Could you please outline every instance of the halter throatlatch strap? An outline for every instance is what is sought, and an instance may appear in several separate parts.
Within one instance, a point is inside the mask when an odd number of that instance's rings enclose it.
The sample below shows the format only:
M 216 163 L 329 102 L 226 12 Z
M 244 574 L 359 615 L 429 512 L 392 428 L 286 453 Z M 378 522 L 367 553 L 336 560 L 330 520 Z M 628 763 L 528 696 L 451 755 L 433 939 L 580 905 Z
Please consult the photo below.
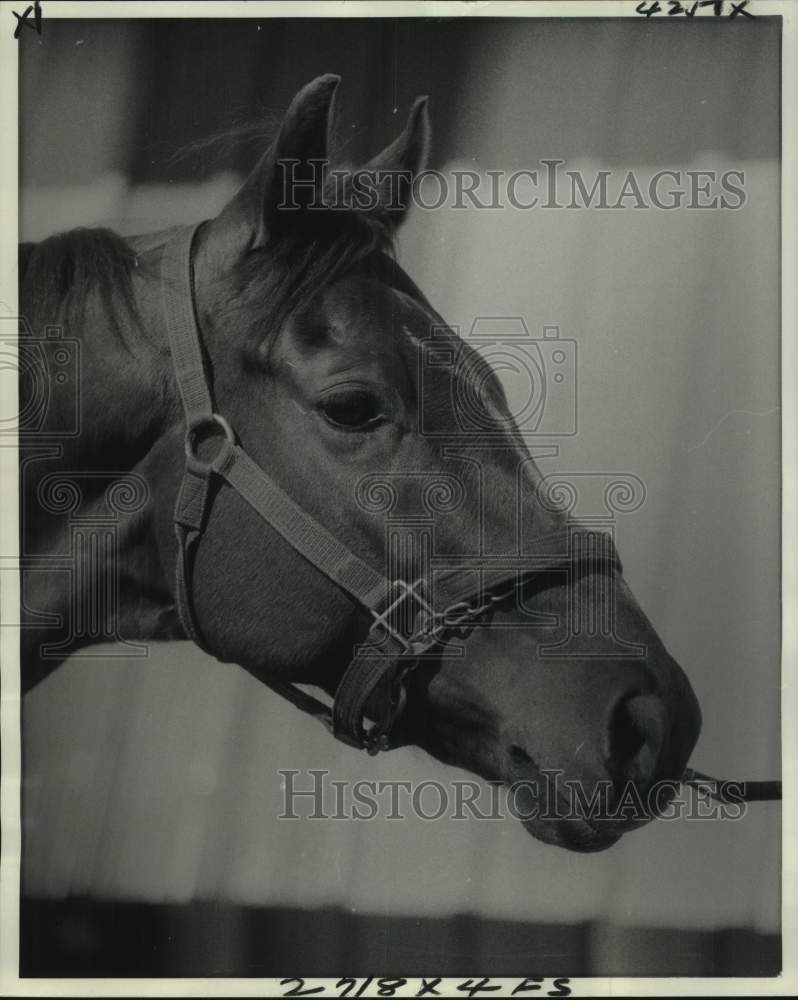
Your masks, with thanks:
M 419 594 L 420 586 L 430 581 L 391 581 L 364 562 L 301 507 L 243 450 L 227 420 L 215 411 L 196 315 L 192 262 L 192 245 L 197 225 L 179 230 L 164 248 L 161 265 L 163 308 L 174 369 L 186 420 L 185 468 L 175 507 L 174 524 L 178 548 L 176 572 L 176 604 L 185 633 L 201 648 L 208 649 L 197 621 L 191 583 L 195 556 L 216 492 L 216 479 L 234 490 L 302 556 L 368 612 L 374 621 L 364 644 L 358 647 L 336 690 L 333 709 L 291 683 L 264 678 L 264 682 L 299 707 L 320 719 L 341 741 L 374 752 L 387 748 L 392 725 L 403 706 L 405 676 L 423 655 L 439 643 L 444 632 L 476 620 L 489 607 L 516 586 L 520 570 L 484 571 L 481 592 L 475 595 L 472 573 L 455 569 L 441 575 L 440 597 L 446 600 L 444 611 L 434 611 Z M 427 627 L 410 638 L 393 628 L 389 614 L 404 602 L 414 600 L 427 615 Z M 575 530 L 572 526 L 541 539 L 537 543 L 564 542 L 563 554 L 540 557 L 529 573 L 571 564 L 570 545 Z M 591 558 L 620 567 L 610 536 L 581 528 L 576 530 L 596 543 L 588 547 Z M 370 729 L 364 725 L 368 700 L 383 680 L 388 682 L 388 700 L 380 718 Z M 487 589 L 500 586 L 499 594 Z

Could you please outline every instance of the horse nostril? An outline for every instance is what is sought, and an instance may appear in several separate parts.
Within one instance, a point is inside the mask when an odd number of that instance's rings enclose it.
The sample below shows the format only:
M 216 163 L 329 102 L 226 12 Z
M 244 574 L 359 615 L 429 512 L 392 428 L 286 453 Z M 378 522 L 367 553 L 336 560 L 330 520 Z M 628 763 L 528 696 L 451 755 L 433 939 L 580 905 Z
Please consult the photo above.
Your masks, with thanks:
M 534 762 L 530 755 L 521 747 L 516 744 L 509 746 L 509 754 L 510 760 L 514 768 L 522 770 L 526 770 L 530 765 L 534 765 Z
M 645 734 L 630 711 L 630 704 L 636 696 L 630 696 L 624 698 L 617 703 L 611 715 L 609 735 L 609 756 L 625 761 L 633 759 L 638 753 L 645 741 Z
M 618 702 L 611 715 L 609 725 L 608 756 L 612 771 L 624 780 L 646 786 L 652 779 L 656 771 L 664 741 L 665 727 L 665 709 L 660 699 L 654 695 L 631 695 Z

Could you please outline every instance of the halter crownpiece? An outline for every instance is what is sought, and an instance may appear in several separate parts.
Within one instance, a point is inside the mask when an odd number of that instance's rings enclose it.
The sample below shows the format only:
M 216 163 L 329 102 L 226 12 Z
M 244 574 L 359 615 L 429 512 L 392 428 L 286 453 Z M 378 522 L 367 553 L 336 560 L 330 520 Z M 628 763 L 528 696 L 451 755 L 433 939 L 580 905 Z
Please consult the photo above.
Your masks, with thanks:
M 436 576 L 434 599 L 430 580 L 390 580 L 361 559 L 302 508 L 242 448 L 230 423 L 215 410 L 206 372 L 194 300 L 192 245 L 199 224 L 179 229 L 165 244 L 161 263 L 162 303 L 174 370 L 185 416 L 185 467 L 173 517 L 178 547 L 176 571 L 176 605 L 186 635 L 209 653 L 196 617 L 191 585 L 195 552 L 202 538 L 215 493 L 211 487 L 216 478 L 234 490 L 303 557 L 370 614 L 372 622 L 364 643 L 358 646 L 336 689 L 332 708 L 292 683 L 263 678 L 265 684 L 322 722 L 337 739 L 373 754 L 390 747 L 390 733 L 406 702 L 404 682 L 409 671 L 440 646 L 445 635 L 477 624 L 494 605 L 511 597 L 521 578 L 572 565 L 581 560 L 600 561 L 620 571 L 620 562 L 610 535 L 570 523 L 566 529 L 538 538 L 540 548 L 564 542 L 564 555 L 544 551 L 524 557 L 523 566 L 482 569 L 482 586 L 475 592 L 471 569 L 449 569 Z M 387 683 L 389 695 L 381 717 L 366 726 L 366 704 L 380 684 Z M 200 454 L 201 447 L 212 443 L 215 451 L 210 459 Z M 396 625 L 398 620 L 415 622 L 409 633 Z M 587 546 L 572 546 L 575 536 L 591 541 Z

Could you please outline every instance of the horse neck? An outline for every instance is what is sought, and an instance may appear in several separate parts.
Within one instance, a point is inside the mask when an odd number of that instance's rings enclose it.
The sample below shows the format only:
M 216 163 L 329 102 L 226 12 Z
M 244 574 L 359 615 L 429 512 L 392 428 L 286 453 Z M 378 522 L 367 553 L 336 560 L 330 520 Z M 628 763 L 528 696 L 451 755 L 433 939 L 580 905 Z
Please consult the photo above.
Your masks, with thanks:
M 26 627 L 23 631 L 23 685 L 37 682 L 74 650 L 99 642 L 126 642 L 137 656 L 142 640 L 180 635 L 171 593 L 171 577 L 160 565 L 153 527 L 154 506 L 145 470 L 154 447 L 179 420 L 170 356 L 159 313 L 158 248 L 139 257 L 130 270 L 129 296 L 99 280 L 89 283 L 78 301 L 75 287 L 56 305 L 43 306 L 26 268 L 20 298 L 36 342 L 55 319 L 63 340 L 75 346 L 76 369 L 67 391 L 51 391 L 47 434 L 33 435 L 21 444 L 20 480 L 24 522 L 22 549 Z M 79 394 L 78 426 L 70 427 L 75 420 L 74 391 Z M 38 572 L 34 566 L 62 570 L 58 572 Z M 41 251 L 42 244 L 27 251 L 32 256 Z M 98 611 L 96 595 L 104 597 Z

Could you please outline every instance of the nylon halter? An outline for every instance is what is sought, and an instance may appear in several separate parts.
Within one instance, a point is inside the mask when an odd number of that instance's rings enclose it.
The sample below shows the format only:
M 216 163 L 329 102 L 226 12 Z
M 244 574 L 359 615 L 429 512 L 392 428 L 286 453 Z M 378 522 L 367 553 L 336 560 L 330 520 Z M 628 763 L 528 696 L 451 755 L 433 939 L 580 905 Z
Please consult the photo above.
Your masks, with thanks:
M 185 453 L 186 463 L 173 517 L 178 547 L 176 574 L 176 604 L 185 633 L 201 648 L 208 649 L 196 617 L 192 589 L 193 563 L 215 495 L 214 480 L 220 480 L 239 494 L 294 549 L 371 615 L 372 624 L 364 643 L 355 647 L 355 653 L 336 690 L 332 708 L 293 684 L 264 678 L 266 684 L 325 724 L 339 740 L 373 753 L 389 748 L 390 730 L 404 706 L 404 680 L 409 670 L 438 647 L 446 633 L 475 624 L 493 606 L 514 592 L 520 577 L 572 566 L 577 559 L 621 567 L 610 535 L 570 523 L 566 529 L 536 538 L 537 551 L 523 557 L 523 566 L 481 569 L 481 585 L 475 592 L 473 568 L 445 570 L 435 576 L 433 598 L 431 580 L 391 580 L 364 562 L 293 500 L 241 447 L 229 422 L 215 410 L 206 372 L 194 300 L 192 244 L 197 225 L 181 229 L 165 246 L 161 266 L 163 308 L 173 365 L 186 420 Z M 366 727 L 366 704 L 381 683 L 389 684 L 389 698 L 382 717 Z M 397 612 L 412 609 L 415 624 L 410 633 L 397 628 Z M 199 447 L 212 441 L 216 451 L 212 458 L 200 457 Z

